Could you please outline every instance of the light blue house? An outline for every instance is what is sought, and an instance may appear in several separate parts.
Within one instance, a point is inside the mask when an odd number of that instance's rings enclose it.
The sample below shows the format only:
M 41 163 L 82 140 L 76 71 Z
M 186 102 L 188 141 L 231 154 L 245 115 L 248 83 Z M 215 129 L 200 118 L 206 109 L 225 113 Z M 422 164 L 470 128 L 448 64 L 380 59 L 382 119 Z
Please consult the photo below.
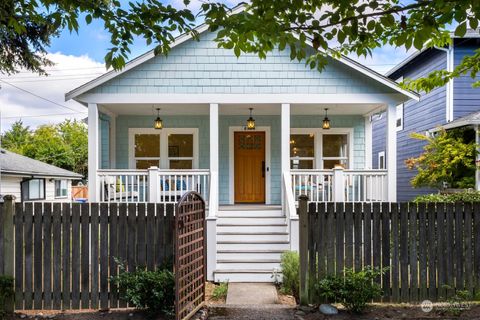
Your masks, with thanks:
M 399 88 L 396 83 L 347 58 L 336 60 L 332 58 L 325 71 L 310 70 L 305 64 L 290 60 L 288 51 L 274 52 L 262 61 L 256 55 L 244 54 L 237 59 L 232 51 L 218 48 L 206 26 L 200 26 L 198 42 L 186 34 L 177 38 L 168 57 L 147 53 L 133 60 L 121 72 L 110 72 L 66 94 L 66 99 L 74 99 L 88 107 L 89 137 L 89 201 L 124 202 L 174 202 L 188 190 L 196 190 L 204 196 L 208 204 L 208 279 L 236 281 L 272 281 L 271 274 L 278 267 L 281 252 L 298 247 L 298 219 L 295 208 L 297 195 L 306 193 L 312 201 L 395 201 L 395 149 L 395 106 L 410 99 L 418 99 L 417 95 Z M 385 109 L 389 117 L 387 159 L 390 170 L 372 170 L 372 127 L 369 116 Z

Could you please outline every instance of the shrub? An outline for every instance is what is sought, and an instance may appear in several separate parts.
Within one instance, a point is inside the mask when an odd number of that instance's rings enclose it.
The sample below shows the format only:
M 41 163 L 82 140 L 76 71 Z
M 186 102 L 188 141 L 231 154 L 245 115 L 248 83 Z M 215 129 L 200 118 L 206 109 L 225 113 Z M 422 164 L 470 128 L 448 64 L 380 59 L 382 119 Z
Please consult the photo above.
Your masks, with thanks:
M 14 285 L 14 280 L 12 277 L 4 275 L 0 275 L 0 319 L 4 319 L 4 318 L 7 314 L 6 308 L 9 301 L 12 301 L 14 294 L 13 283 Z
M 329 276 L 321 280 L 315 285 L 318 295 L 322 298 L 327 300 L 332 303 L 341 303 L 347 310 L 355 313 L 359 313 L 363 312 L 372 300 L 381 296 L 382 291 L 380 285 L 374 280 L 382 274 L 379 270 L 368 267 L 363 270 L 356 272 L 350 269 L 346 269 L 345 273 L 345 277 L 337 276 Z
M 459 202 L 480 202 L 480 192 L 471 190 L 473 191 L 469 191 L 447 194 L 432 194 L 417 196 L 413 201 L 417 203 L 424 202 L 446 202 L 450 203 Z
M 161 313 L 171 317 L 174 313 L 175 287 L 174 273 L 167 269 L 159 269 L 155 271 L 149 271 L 143 268 L 132 272 L 127 272 L 123 264 L 119 263 L 120 271 L 119 275 L 111 278 L 111 282 L 118 286 L 120 295 L 124 299 L 136 308 L 146 311 L 149 318 L 159 313 Z
M 281 267 L 282 271 L 283 279 L 281 286 L 281 292 L 285 294 L 289 294 L 293 296 L 298 304 L 299 300 L 299 288 L 300 284 L 299 269 L 300 269 L 299 254 L 293 251 L 287 251 L 282 254 L 281 259 Z
M 223 282 L 218 285 L 216 285 L 214 289 L 212 294 L 212 298 L 213 300 L 217 300 L 226 299 L 228 290 L 228 282 Z

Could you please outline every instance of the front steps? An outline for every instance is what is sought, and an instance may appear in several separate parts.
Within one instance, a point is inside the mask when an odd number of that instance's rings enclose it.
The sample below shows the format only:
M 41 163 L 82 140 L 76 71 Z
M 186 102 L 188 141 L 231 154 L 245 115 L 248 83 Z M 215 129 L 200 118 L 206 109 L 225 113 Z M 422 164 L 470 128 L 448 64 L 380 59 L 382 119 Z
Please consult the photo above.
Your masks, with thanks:
M 214 280 L 218 282 L 228 281 L 233 282 L 271 282 L 275 281 L 273 274 L 279 276 L 281 253 L 290 249 L 289 238 L 285 220 L 280 207 L 254 206 L 233 206 L 235 207 L 220 208 L 217 221 L 217 268 L 214 272 Z

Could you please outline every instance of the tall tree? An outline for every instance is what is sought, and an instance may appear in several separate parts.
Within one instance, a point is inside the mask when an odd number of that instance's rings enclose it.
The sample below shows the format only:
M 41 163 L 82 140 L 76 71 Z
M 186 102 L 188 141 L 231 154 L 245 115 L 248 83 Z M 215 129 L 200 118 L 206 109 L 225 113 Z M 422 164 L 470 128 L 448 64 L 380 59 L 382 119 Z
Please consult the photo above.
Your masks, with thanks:
M 44 125 L 39 127 L 35 130 L 31 130 L 20 121 L 15 122 L 10 129 L 3 134 L 2 139 L 3 148 L 18 153 L 37 160 L 79 173 L 86 176 L 88 172 L 88 138 L 86 125 L 80 121 L 65 120 L 64 122 L 54 125 Z
M 450 43 L 449 26 L 456 26 L 454 35 L 460 37 L 466 34 L 468 28 L 477 29 L 480 17 L 480 0 L 418 0 L 401 2 L 397 0 L 251 0 L 243 11 L 235 15 L 225 4 L 218 1 L 204 2 L 196 16 L 202 16 L 211 30 L 217 32 L 218 46 L 230 49 L 238 56 L 243 52 L 254 53 L 263 58 L 274 49 L 289 50 L 291 58 L 306 62 L 312 68 L 323 69 L 328 61 L 328 55 L 337 56 L 353 53 L 362 56 L 371 54 L 374 49 L 387 44 L 400 47 L 420 49 L 433 46 L 444 46 Z M 0 71 L 11 73 L 22 67 L 41 74 L 45 73 L 44 66 L 51 63 L 44 56 L 52 37 L 57 36 L 62 29 L 77 31 L 80 18 L 90 23 L 95 19 L 102 21 L 105 29 L 110 33 L 112 46 L 105 56 L 106 65 L 120 70 L 129 56 L 134 37 L 143 37 L 147 44 L 156 43 L 155 54 L 167 54 L 176 33 L 191 32 L 196 36 L 193 26 L 195 15 L 188 7 L 190 0 L 183 0 L 187 8 L 177 9 L 158 0 L 130 1 L 126 6 L 117 0 L 3 0 L 0 5 Z M 430 90 L 445 83 L 451 78 L 467 73 L 474 77 L 480 69 L 480 50 L 473 55 L 465 58 L 452 72 L 438 71 L 421 80 L 408 82 L 407 87 L 418 90 Z M 311 43 L 315 50 L 310 50 Z
M 15 153 L 24 154 L 24 149 L 30 142 L 31 137 L 32 133 L 29 127 L 24 125 L 22 121 L 18 120 L 12 124 L 10 130 L 6 131 L 4 135 L 2 136 L 1 141 L 2 147 Z

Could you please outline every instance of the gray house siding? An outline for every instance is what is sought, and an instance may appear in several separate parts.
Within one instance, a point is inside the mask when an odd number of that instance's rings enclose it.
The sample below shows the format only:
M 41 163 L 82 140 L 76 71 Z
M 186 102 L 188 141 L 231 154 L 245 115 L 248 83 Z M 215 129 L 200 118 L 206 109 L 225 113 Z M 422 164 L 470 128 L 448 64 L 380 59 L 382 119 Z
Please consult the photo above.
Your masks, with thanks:
M 403 130 L 397 131 L 397 201 L 407 201 L 412 200 L 415 196 L 433 192 L 433 190 L 426 188 L 415 189 L 411 187 L 410 181 L 414 177 L 416 172 L 407 168 L 405 164 L 405 160 L 412 157 L 416 157 L 422 152 L 425 142 L 412 139 L 410 136 L 412 132 L 424 133 L 429 129 L 445 123 L 446 119 L 446 99 L 445 86 L 434 90 L 427 94 L 423 93 L 419 102 L 411 100 L 404 104 Z M 438 50 L 431 50 L 421 55 L 411 63 L 392 75 L 391 78 L 395 80 L 402 76 L 406 79 L 414 79 L 428 75 L 432 71 L 446 69 L 446 54 Z M 378 152 L 382 151 L 386 149 L 386 117 L 383 115 L 382 119 L 375 121 L 373 125 L 373 135 L 372 156 L 374 168 L 378 168 Z
M 478 76 L 473 80 L 469 74 L 466 74 L 454 79 L 454 106 L 453 111 L 454 119 L 461 117 L 480 110 L 480 88 L 473 88 L 472 85 L 475 81 L 480 81 L 480 76 Z M 455 39 L 454 58 L 455 67 L 461 62 L 465 55 L 472 55 L 476 49 L 479 49 L 480 45 L 480 39 Z

